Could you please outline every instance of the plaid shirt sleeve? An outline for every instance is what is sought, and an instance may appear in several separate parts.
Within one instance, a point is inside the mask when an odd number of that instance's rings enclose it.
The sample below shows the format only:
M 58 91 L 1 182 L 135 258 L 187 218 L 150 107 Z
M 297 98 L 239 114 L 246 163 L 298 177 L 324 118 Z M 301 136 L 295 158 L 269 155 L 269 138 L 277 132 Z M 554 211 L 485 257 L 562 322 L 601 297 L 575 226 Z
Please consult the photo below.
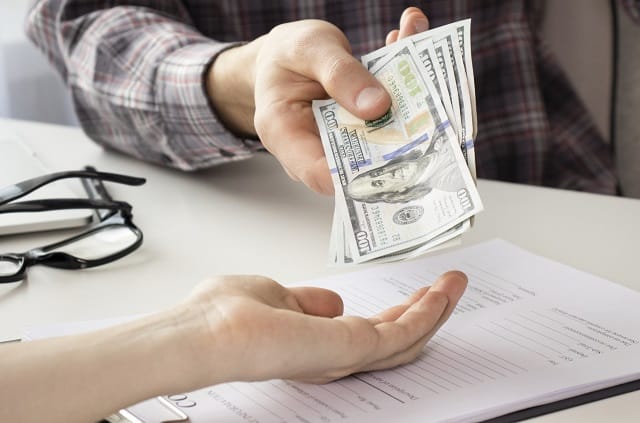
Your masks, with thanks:
M 624 8 L 633 21 L 637 24 L 640 24 L 640 0 L 620 0 Z
M 340 28 L 346 35 L 356 56 L 381 47 L 387 32 L 396 26 L 406 3 L 393 0 L 241 0 L 37 0 L 28 20 L 28 31 L 31 37 L 46 53 L 70 86 L 79 118 L 86 132 L 96 141 L 144 159 L 184 169 L 195 169 L 249 156 L 262 146 L 259 141 L 236 138 L 217 120 L 205 94 L 203 78 L 208 66 L 223 49 L 257 38 L 281 23 L 310 18 L 327 20 Z M 478 133 L 475 143 L 478 177 L 612 194 L 617 182 L 611 151 L 541 36 L 542 0 L 416 0 L 413 4 L 425 10 L 433 27 L 464 18 L 472 18 L 472 47 L 477 101 Z M 626 13 L 640 23 L 640 0 L 617 0 Z
M 204 79 L 208 67 L 220 52 L 239 43 L 218 42 L 204 36 L 191 25 L 191 19 L 180 1 L 117 1 L 118 7 L 102 8 L 105 2 L 80 0 L 40 0 L 31 9 L 26 22 L 28 35 L 45 53 L 63 77 L 70 88 L 78 117 L 85 132 L 98 143 L 146 160 L 186 170 L 191 170 L 248 157 L 261 146 L 259 141 L 236 138 L 218 121 L 206 95 Z M 148 2 L 152 9 L 144 7 Z

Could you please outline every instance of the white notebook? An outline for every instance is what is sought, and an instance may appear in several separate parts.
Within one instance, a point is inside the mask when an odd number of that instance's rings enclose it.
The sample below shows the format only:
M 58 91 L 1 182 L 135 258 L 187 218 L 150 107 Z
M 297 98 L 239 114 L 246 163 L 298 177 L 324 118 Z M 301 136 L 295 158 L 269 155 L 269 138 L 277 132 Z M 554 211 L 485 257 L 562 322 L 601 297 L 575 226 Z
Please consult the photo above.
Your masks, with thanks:
M 469 285 L 451 318 L 428 344 L 419 358 L 412 363 L 390 370 L 357 374 L 325 385 L 312 385 L 279 380 L 251 383 L 230 383 L 147 401 L 131 407 L 126 411 L 146 423 L 169 421 L 167 403 L 187 414 L 190 423 L 223 422 L 404 422 L 409 423 L 442 422 L 514 421 L 638 388 L 640 375 L 640 293 L 548 259 L 537 256 L 501 240 L 494 240 L 471 247 L 409 262 L 375 266 L 366 270 L 307 281 L 302 284 L 326 287 L 341 293 L 345 303 L 345 313 L 368 316 L 399 302 L 418 287 L 430 284 L 440 273 L 452 269 L 463 270 L 469 276 Z M 25 340 L 87 330 L 91 324 L 42 327 L 27 331 Z
M 93 214 L 92 210 L 59 210 L 47 212 L 11 213 L 0 214 L 0 236 L 4 235 L 76 227 L 86 225 L 92 221 Z M 30 178 L 43 175 L 54 171 L 47 169 L 37 155 L 14 135 L 0 134 L 0 187 L 5 187 Z M 33 200 L 47 198 L 81 198 L 76 192 L 82 192 L 82 187 L 78 180 L 74 181 L 70 179 L 56 181 L 39 189 L 19 200 Z M 69 185 L 75 182 L 79 185 L 77 190 L 72 190 Z M 56 171 L 68 170 L 72 169 L 56 169 Z

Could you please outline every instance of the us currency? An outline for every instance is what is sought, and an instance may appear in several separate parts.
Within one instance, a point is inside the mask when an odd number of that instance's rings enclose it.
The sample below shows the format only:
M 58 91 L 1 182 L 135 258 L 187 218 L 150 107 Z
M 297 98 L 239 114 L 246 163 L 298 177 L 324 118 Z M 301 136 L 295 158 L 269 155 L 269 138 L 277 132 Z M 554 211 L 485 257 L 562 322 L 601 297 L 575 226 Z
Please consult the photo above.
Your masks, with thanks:
M 446 78 L 444 74 L 444 70 L 438 58 L 432 39 L 427 38 L 419 45 L 415 44 L 426 71 L 434 86 L 445 108 L 448 117 L 451 122 L 455 122 L 456 120 Z
M 397 43 L 388 49 L 387 54 L 376 59 L 370 70 L 386 87 L 392 98 L 392 107 L 386 115 L 375 121 L 363 121 L 350 114 L 333 100 L 314 101 L 313 108 L 336 190 L 336 204 L 330 249 L 330 260 L 341 263 L 395 260 L 433 248 L 449 240 L 468 228 L 468 219 L 483 209 L 473 178 L 461 151 L 456 132 L 452 126 L 438 91 L 424 70 L 423 60 L 412 43 Z
M 468 90 L 471 101 L 471 106 L 473 118 L 473 125 L 474 131 L 472 136 L 475 140 L 477 126 L 476 115 L 476 107 L 475 86 L 471 50 L 471 36 L 470 31 L 471 19 L 464 19 L 426 31 L 416 34 L 409 38 L 413 41 L 417 48 L 421 51 L 421 44 L 426 40 L 432 40 L 435 42 L 442 39 L 450 34 L 457 39 L 459 48 L 462 56 L 463 65 L 467 76 Z
M 458 134 L 460 147 L 475 180 L 476 175 L 475 162 L 475 154 L 473 141 L 476 133 L 475 88 L 470 49 L 470 18 L 417 34 L 399 41 L 399 43 L 412 43 L 417 49 L 423 62 L 427 74 L 431 79 L 442 101 L 451 122 Z M 449 240 L 445 245 L 452 245 L 458 241 L 457 236 L 467 231 L 473 223 L 473 217 L 468 221 L 464 222 L 443 234 L 434 241 L 439 243 L 443 239 Z M 362 57 L 362 62 L 366 67 L 371 68 L 388 53 L 389 47 L 384 47 Z M 428 244 L 411 252 L 397 253 L 398 259 L 412 257 L 434 247 Z
M 437 79 L 439 75 L 443 75 L 445 86 L 441 81 L 434 82 L 449 116 L 450 121 L 457 131 L 461 148 L 474 178 L 476 174 L 475 161 L 474 141 L 477 130 L 475 103 L 475 88 L 470 47 L 470 19 L 465 19 L 408 37 L 398 42 L 403 43 L 412 43 L 417 49 L 430 76 Z M 388 54 L 389 47 L 384 47 L 361 57 L 362 62 L 369 70 L 382 58 Z M 447 92 L 442 91 L 443 85 Z M 431 44 L 434 48 L 430 49 Z
M 446 71 L 451 80 L 450 85 L 454 85 L 457 90 L 457 95 L 451 97 L 454 102 L 456 98 L 458 103 L 455 109 L 458 113 L 455 118 L 458 123 L 457 130 L 461 149 L 474 179 L 476 179 L 475 149 L 474 142 L 477 130 L 477 125 L 474 78 L 470 46 L 470 19 L 467 19 L 417 34 L 412 39 L 417 49 L 423 54 L 435 40 L 438 48 L 434 47 L 437 55 L 440 50 L 448 52 L 449 60 L 445 60 Z M 474 222 L 473 216 L 469 221 L 466 228 L 459 228 L 460 232 L 466 231 Z M 416 250 L 416 254 L 422 253 Z
M 446 42 L 446 50 L 452 63 L 453 71 L 450 75 L 458 89 L 458 93 L 463 127 L 459 129 L 465 134 L 463 141 L 467 143 L 464 148 L 468 150 L 471 172 L 475 177 L 475 155 L 473 143 L 477 132 L 477 123 L 474 76 L 470 46 L 470 19 L 466 19 L 414 35 L 411 39 L 419 51 L 423 50 L 430 39 L 435 44 Z
M 427 75 L 431 80 L 443 104 L 450 121 L 457 133 L 462 152 L 475 180 L 475 157 L 473 151 L 468 152 L 465 131 L 461 129 L 467 126 L 461 126 L 471 124 L 468 119 L 463 120 L 460 105 L 468 103 L 459 100 L 462 94 L 460 89 L 462 85 L 458 82 L 463 79 L 456 76 L 452 63 L 454 59 L 452 54 L 446 55 L 445 43 L 439 40 L 437 50 L 431 37 L 427 37 L 420 40 L 416 40 L 409 38 L 399 41 L 406 43 L 412 43 L 417 49 Z M 468 220 L 450 229 L 425 245 L 393 254 L 393 258 L 397 260 L 409 258 L 423 253 L 427 251 L 432 251 L 437 247 L 452 246 L 459 242 L 459 236 L 470 228 L 472 220 Z M 441 31 L 444 37 L 451 37 L 452 31 Z M 366 66 L 371 66 L 366 57 L 362 59 Z M 455 69 L 463 69 L 459 63 Z M 373 61 L 378 58 L 369 56 Z
M 458 134 L 461 149 L 475 180 L 475 153 L 473 149 L 473 141 L 476 132 L 475 89 L 470 49 L 470 20 L 467 19 L 417 34 L 399 41 L 398 43 L 413 43 L 417 48 L 425 69 L 442 101 L 450 121 Z M 458 236 L 470 229 L 473 217 L 440 235 L 431 242 L 424 245 L 393 254 L 394 259 L 402 259 L 421 254 L 438 246 L 442 247 L 458 243 Z M 389 47 L 384 47 L 362 57 L 363 64 L 370 69 L 389 52 Z M 455 87 L 450 96 L 448 87 Z M 348 248 L 345 253 L 347 263 L 349 254 Z M 438 44 L 438 50 L 434 45 L 434 39 Z

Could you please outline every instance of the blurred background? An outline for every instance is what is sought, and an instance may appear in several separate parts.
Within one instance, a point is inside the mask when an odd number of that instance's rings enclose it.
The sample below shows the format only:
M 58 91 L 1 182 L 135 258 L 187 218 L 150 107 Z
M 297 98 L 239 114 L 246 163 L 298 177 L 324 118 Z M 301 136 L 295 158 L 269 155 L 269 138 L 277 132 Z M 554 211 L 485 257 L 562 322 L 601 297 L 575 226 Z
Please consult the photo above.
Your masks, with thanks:
M 601 133 L 610 143 L 615 153 L 624 195 L 640 197 L 640 103 L 640 24 L 633 22 L 617 0 L 538 0 L 545 2 L 545 14 L 542 34 L 563 67 L 596 123 Z M 0 0 L 0 117 L 31 120 L 68 125 L 77 125 L 70 99 L 60 78 L 49 65 L 43 55 L 24 36 L 24 19 L 31 0 Z
M 76 121 L 72 106 L 62 80 L 54 71 L 42 54 L 29 42 L 24 33 L 24 18 L 31 0 L 0 0 L 0 117 L 4 117 L 70 125 L 75 125 Z

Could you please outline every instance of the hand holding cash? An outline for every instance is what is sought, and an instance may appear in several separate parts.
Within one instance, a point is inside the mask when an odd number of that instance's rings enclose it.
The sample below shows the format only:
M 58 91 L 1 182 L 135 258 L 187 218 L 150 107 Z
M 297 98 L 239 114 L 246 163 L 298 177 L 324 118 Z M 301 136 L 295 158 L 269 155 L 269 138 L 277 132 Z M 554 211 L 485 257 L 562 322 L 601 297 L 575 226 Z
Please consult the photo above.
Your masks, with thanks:
M 330 263 L 343 264 L 398 260 L 416 256 L 453 240 L 469 229 L 472 216 L 483 209 L 475 183 L 475 158 L 473 144 L 476 131 L 475 92 L 470 49 L 470 20 L 463 20 L 405 38 L 362 57 L 363 64 L 385 86 L 392 99 L 392 106 L 386 114 L 375 120 L 365 121 L 354 116 L 332 99 L 313 101 L 313 108 L 335 189 L 335 207 L 330 248 Z

